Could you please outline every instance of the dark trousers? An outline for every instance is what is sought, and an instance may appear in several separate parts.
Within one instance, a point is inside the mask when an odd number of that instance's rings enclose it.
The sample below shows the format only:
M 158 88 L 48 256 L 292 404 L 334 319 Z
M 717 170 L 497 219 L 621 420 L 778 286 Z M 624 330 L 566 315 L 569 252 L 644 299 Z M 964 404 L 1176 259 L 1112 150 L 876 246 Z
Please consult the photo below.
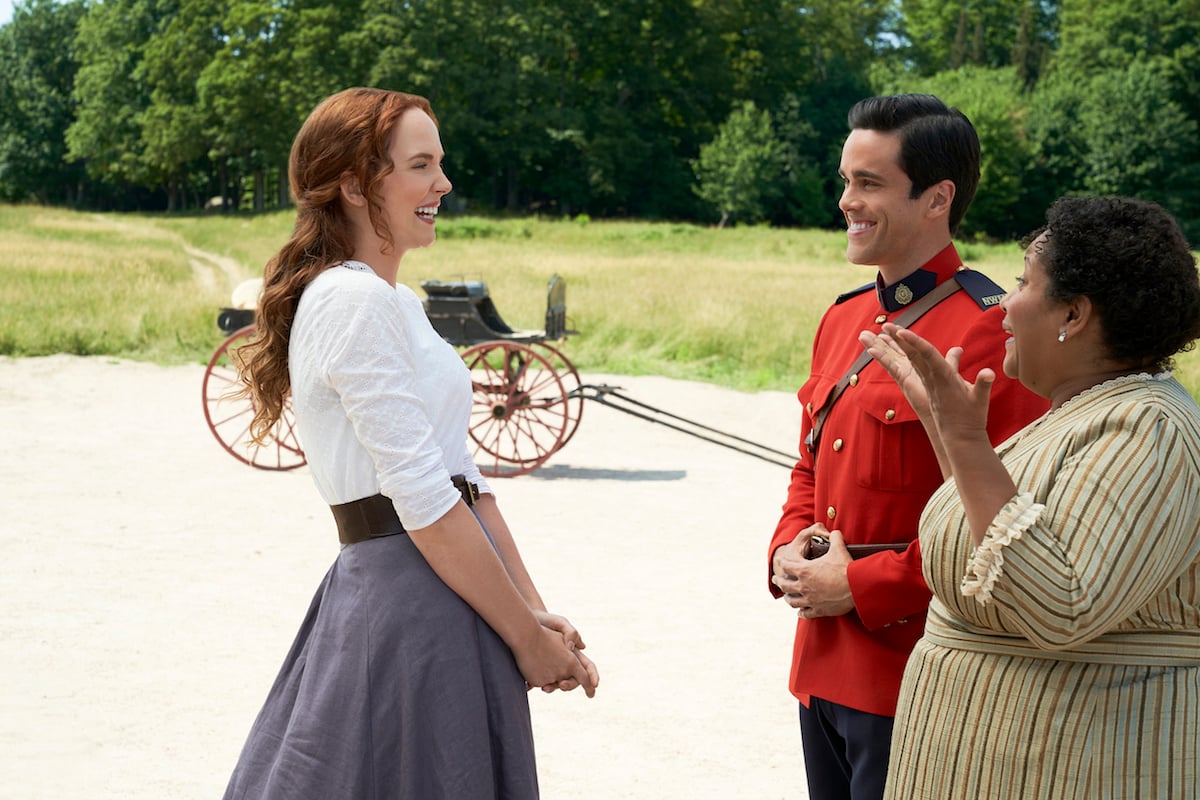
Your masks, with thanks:
M 810 800 L 880 800 L 884 791 L 894 719 L 853 709 L 814 697 L 807 708 L 800 706 L 800 723 Z

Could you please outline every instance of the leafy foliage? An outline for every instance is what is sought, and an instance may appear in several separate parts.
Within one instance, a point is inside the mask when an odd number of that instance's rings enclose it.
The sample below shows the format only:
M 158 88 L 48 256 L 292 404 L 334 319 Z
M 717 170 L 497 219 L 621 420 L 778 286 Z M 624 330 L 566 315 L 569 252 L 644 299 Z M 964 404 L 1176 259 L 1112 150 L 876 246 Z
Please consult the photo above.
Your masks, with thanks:
M 344 86 L 368 84 L 424 94 L 438 111 L 458 210 L 714 221 L 725 213 L 782 226 L 836 226 L 836 166 L 849 106 L 868 94 L 924 90 L 938 92 L 973 118 L 984 146 L 984 179 L 963 233 L 1002 238 L 1036 225 L 1047 202 L 1065 191 L 1115 191 L 1160 199 L 1193 229 L 1199 225 L 1200 0 L 903 0 L 615 0 L 600 4 L 528 0 L 21 0 L 0 33 L 0 198 L 101 208 L 187 210 L 216 196 L 224 207 L 287 208 L 286 161 L 291 141 L 310 108 Z M 770 124 L 773 144 L 758 140 L 762 129 L 739 117 L 749 102 Z
M 1188 118 L 1181 106 L 1171 99 L 1173 84 L 1170 66 L 1159 59 L 1136 61 L 1126 69 L 1102 71 L 1092 79 L 1080 111 L 1079 123 L 1089 147 L 1084 174 L 1084 188 L 1091 193 L 1128 195 L 1156 201 L 1183 217 L 1193 239 L 1200 239 L 1200 221 L 1188 216 L 1189 210 L 1194 212 L 1200 167 L 1196 160 L 1200 145 L 1196 121 Z
M 763 221 L 772 188 L 771 176 L 782 168 L 784 151 L 773 130 L 770 114 L 756 108 L 752 101 L 748 101 L 740 108 L 735 110 L 721 127 L 713 141 L 701 147 L 699 158 L 693 162 L 698 182 L 695 192 L 720 214 L 719 227 L 724 227 L 730 218 L 752 223 Z
M 966 0 L 962 2 L 947 2 L 943 0 L 904 0 L 902 31 L 907 43 L 907 55 L 918 72 L 927 75 L 968 66 L 995 68 L 1014 66 L 1023 80 L 1035 77 L 1052 45 L 1057 3 L 1040 0 Z
M 0 199 L 11 201 L 34 200 L 42 203 L 74 201 L 73 191 L 83 174 L 77 166 L 65 164 L 67 149 L 64 134 L 73 117 L 72 91 L 78 67 L 73 47 L 43 47 L 44 42 L 70 42 L 83 11 L 82 0 L 61 4 L 52 0 L 32 0 L 15 8 L 15 22 L 0 28 L 0 151 Z

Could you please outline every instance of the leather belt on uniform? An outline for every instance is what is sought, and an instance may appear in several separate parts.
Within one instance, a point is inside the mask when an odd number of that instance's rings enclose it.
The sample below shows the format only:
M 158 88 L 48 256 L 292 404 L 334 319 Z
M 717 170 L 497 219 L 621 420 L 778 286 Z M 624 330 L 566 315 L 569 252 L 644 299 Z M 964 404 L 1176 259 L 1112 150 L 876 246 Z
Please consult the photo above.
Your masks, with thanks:
M 350 502 L 330 506 L 337 525 L 340 543 L 347 545 L 406 532 L 397 515 L 391 499 L 381 493 Z M 477 485 L 467 481 L 463 475 L 455 475 L 450 479 L 468 506 L 474 506 L 479 494 Z

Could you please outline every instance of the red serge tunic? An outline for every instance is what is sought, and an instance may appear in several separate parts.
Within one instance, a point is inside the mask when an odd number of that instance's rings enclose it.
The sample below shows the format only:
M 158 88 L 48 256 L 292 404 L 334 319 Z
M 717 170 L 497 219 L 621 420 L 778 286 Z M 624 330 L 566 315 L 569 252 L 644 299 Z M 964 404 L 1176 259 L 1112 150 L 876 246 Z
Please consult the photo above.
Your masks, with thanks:
M 925 502 L 943 481 L 937 460 L 922 425 L 897 385 L 877 363 L 869 362 L 833 406 L 825 422 L 815 459 L 805 443 L 818 412 L 841 377 L 863 350 L 857 339 L 861 330 L 880 331 L 883 323 L 896 320 L 908 304 L 963 269 L 956 249 L 951 244 L 916 273 L 888 288 L 844 294 L 824 315 L 814 338 L 811 375 L 797 394 L 802 407 L 800 458 L 793 470 L 787 500 L 768 552 L 768 586 L 775 596 L 782 594 L 770 581 L 770 562 L 776 548 L 791 542 L 800 531 L 817 522 L 841 531 L 848 544 L 914 542 L 904 553 L 882 553 L 854 560 L 847 571 L 856 610 L 841 616 L 797 621 L 789 690 L 806 705 L 810 695 L 870 713 L 894 717 L 904 664 L 922 631 L 931 594 L 922 576 L 917 527 Z M 956 292 L 929 310 L 910 328 L 944 352 L 956 344 L 964 347 L 960 373 L 972 381 L 982 367 L 990 367 L 998 375 L 990 396 L 988 429 L 994 446 L 1046 411 L 1049 403 L 1002 374 L 1007 334 L 1002 330 L 1001 291 L 977 273 L 978 280 L 967 281 L 971 290 Z

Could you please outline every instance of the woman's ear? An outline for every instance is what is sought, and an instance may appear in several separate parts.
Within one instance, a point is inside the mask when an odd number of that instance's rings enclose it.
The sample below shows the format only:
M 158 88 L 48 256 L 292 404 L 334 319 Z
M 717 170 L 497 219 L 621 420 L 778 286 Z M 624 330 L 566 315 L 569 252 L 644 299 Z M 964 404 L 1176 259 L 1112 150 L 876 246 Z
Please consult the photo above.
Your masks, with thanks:
M 1063 329 L 1069 336 L 1075 336 L 1088 326 L 1094 311 L 1090 298 L 1085 295 L 1078 295 L 1066 303 L 1066 318 Z
M 362 192 L 356 177 L 347 171 L 342 177 L 340 184 L 340 192 L 344 200 L 352 206 L 361 207 L 366 205 L 366 200 Z

